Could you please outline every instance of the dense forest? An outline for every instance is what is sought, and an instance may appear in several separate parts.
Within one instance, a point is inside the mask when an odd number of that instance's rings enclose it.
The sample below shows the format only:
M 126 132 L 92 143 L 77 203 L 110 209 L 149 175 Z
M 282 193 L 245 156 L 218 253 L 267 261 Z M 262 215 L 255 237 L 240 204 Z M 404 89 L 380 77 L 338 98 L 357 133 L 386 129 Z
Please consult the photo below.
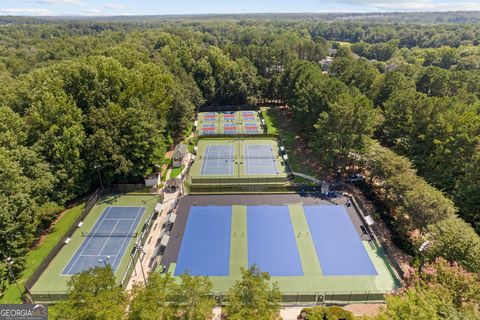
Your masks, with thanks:
M 196 108 L 205 105 L 281 102 L 288 106 L 304 137 L 324 167 L 318 174 L 321 178 L 341 176 L 353 167 L 367 172 L 386 211 L 384 217 L 391 225 L 405 250 L 411 251 L 425 233 L 436 239 L 433 257 L 442 256 L 474 272 L 480 271 L 480 106 L 480 15 L 471 13 L 444 13 L 440 14 L 324 15 L 307 15 L 192 17 L 106 19 L 60 20 L 0 17 L 0 230 L 1 257 L 11 256 L 20 262 L 37 236 L 45 230 L 66 204 L 96 188 L 99 183 L 97 175 L 107 183 L 138 182 L 162 163 L 165 152 L 189 131 Z M 327 73 L 321 63 L 329 54 L 334 57 Z M 6 279 L 6 268 L 0 263 L 0 283 Z M 15 272 L 20 272 L 23 266 L 18 263 Z M 446 240 L 445 234 L 457 235 Z

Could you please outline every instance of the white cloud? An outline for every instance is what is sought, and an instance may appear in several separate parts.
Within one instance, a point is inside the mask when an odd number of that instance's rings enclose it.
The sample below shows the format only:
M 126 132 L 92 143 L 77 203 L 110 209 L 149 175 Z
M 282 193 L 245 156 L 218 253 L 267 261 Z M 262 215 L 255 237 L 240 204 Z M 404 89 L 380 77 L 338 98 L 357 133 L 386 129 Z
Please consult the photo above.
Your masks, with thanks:
M 0 15 L 15 15 L 24 16 L 28 15 L 29 16 L 50 16 L 54 14 L 51 10 L 47 9 L 35 8 L 0 8 Z
M 351 5 L 355 5 L 366 6 L 372 8 L 390 11 L 459 11 L 457 10 L 465 11 L 480 10 L 480 0 L 460 1 L 448 1 L 420 0 L 415 1 L 409 0 L 405 1 L 389 0 L 332 0 L 333 2 Z
M 77 5 L 81 6 L 86 4 L 81 0 L 23 0 L 24 2 L 31 3 L 50 4 L 57 5 L 61 4 L 72 5 Z
M 122 10 L 127 8 L 124 4 L 118 3 L 108 3 L 104 5 L 104 8 L 115 10 Z
M 86 10 L 83 10 L 81 13 L 81 14 L 86 15 L 97 16 L 102 14 L 102 11 L 98 9 L 94 8 Z

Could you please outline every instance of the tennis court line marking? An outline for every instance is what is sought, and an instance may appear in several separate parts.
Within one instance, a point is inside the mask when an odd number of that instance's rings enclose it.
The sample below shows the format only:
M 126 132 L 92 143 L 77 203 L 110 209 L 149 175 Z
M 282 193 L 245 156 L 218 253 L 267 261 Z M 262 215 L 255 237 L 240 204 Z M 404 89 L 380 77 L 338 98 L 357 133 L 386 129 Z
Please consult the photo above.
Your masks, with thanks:
M 139 214 L 141 209 L 143 209 L 142 213 L 146 212 L 145 211 L 145 207 L 140 207 L 138 211 L 137 210 L 137 215 L 134 221 L 138 221 L 137 220 L 139 216 L 142 217 Z M 122 248 L 123 249 L 124 244 L 126 239 L 129 239 L 129 237 L 125 237 L 120 248 L 117 252 L 118 254 Z M 116 255 L 114 260 L 112 264 L 111 263 L 112 267 L 115 263 L 118 257 L 118 255 Z M 134 223 L 133 222 L 130 226 L 128 233 L 132 232 L 131 231 L 132 226 L 136 224 Z M 138 227 L 138 223 L 136 227 Z M 123 250 L 125 251 L 127 250 Z M 125 252 L 124 253 L 125 256 Z
M 62 271 L 59 276 L 72 276 L 71 270 L 76 264 L 78 260 L 81 256 L 100 256 L 99 254 L 95 255 L 84 255 L 83 253 L 91 241 L 93 237 L 90 238 L 83 248 L 81 252 L 76 258 L 74 262 L 70 267 L 67 272 Z M 110 211 L 112 207 L 127 208 L 132 208 L 132 206 L 109 206 L 104 210 L 99 218 L 103 216 L 107 216 Z M 113 266 L 115 262 L 118 257 L 118 254 L 123 247 L 125 240 L 129 237 L 125 237 L 121 247 L 118 251 L 116 255 L 109 255 L 115 257 L 114 262 L 110 265 Z M 138 207 L 137 215 L 135 219 L 126 219 L 135 221 L 138 219 L 139 215 L 138 216 L 139 211 L 143 209 L 142 213 L 144 213 L 146 209 L 145 206 Z M 101 224 L 105 219 L 104 217 L 101 221 L 92 232 L 94 233 L 99 228 Z M 68 266 L 72 260 L 75 256 L 77 252 L 75 252 L 73 256 L 72 256 L 66 266 Z M 132 227 L 136 223 L 132 223 L 129 229 L 129 233 Z M 106 243 L 111 237 L 107 237 L 109 238 L 104 242 Z M 81 246 L 85 243 L 83 241 L 80 246 Z M 98 218 L 95 224 L 99 222 Z M 118 220 L 116 219 L 108 219 L 111 220 Z M 139 224 L 138 222 L 137 228 Z
M 119 221 L 117 221 L 109 234 L 108 239 L 105 240 L 103 245 L 100 251 L 99 251 L 97 255 L 100 256 L 101 256 L 101 254 L 103 250 L 108 242 L 110 240 L 111 236 L 118 225 L 119 223 Z M 104 219 L 102 222 L 105 221 Z M 117 253 L 118 255 L 118 250 Z
M 82 255 L 82 257 L 97 257 L 100 255 Z M 115 255 L 110 255 L 110 257 L 113 257 L 117 255 Z
M 91 241 L 93 237 L 89 237 L 88 241 L 83 248 L 81 252 L 76 258 L 73 263 L 68 270 L 67 275 L 71 275 L 70 270 L 71 272 L 72 267 L 76 264 L 79 258 L 83 253 L 85 250 L 85 249 Z M 103 216 L 105 213 L 105 217 L 111 209 L 112 207 L 110 206 L 106 209 L 105 209 L 101 216 L 103 221 L 104 216 Z M 101 223 L 99 223 L 93 231 L 97 231 L 101 224 Z M 67 264 L 68 267 L 68 265 L 76 254 L 76 251 L 74 254 Z M 83 243 L 83 241 L 81 245 L 82 247 Z M 98 221 L 97 219 L 97 221 L 96 224 Z
M 274 157 L 273 150 L 271 146 L 267 144 L 262 145 L 262 144 L 256 145 L 258 144 L 244 144 L 244 153 L 246 156 L 246 165 L 244 168 L 244 174 L 248 175 L 263 174 L 276 174 L 277 172 L 275 164 L 277 163 Z M 270 162 L 265 161 L 265 163 L 262 158 L 259 158 L 263 152 L 260 152 L 260 150 L 264 151 L 266 150 L 270 152 L 270 157 L 265 160 L 274 160 Z M 273 169 L 268 173 L 257 173 L 255 169 L 261 169 L 263 168 Z M 256 151 L 252 150 L 251 146 L 262 146 Z M 257 156 L 258 158 L 252 158 L 252 156 Z M 260 161 L 253 161 L 258 160 Z
M 119 218 L 120 219 L 110 218 L 106 218 L 102 220 L 105 221 L 135 221 L 136 219 L 137 218 L 133 219 Z

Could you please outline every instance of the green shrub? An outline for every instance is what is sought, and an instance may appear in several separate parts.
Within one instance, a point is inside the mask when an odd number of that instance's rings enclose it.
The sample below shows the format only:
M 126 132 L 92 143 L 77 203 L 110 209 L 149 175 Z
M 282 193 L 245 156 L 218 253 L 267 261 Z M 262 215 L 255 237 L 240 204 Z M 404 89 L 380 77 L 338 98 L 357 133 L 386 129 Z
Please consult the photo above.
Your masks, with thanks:
M 354 317 L 352 313 L 340 307 L 336 306 L 327 307 L 319 306 L 314 306 L 316 307 L 306 308 L 302 310 L 299 319 L 310 320 L 354 320 Z

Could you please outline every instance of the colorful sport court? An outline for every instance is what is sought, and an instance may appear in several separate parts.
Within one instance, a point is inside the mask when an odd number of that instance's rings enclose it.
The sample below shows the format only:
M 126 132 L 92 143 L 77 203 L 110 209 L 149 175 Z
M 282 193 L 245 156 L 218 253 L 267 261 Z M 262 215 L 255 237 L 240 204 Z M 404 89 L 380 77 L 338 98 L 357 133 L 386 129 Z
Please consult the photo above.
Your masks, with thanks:
M 214 284 L 214 290 L 220 291 L 227 290 L 240 275 L 240 269 L 256 264 L 263 271 L 269 272 L 273 279 L 278 282 L 282 291 L 353 290 L 391 290 L 394 286 L 394 282 L 380 253 L 361 238 L 344 206 L 326 205 L 254 205 L 250 206 L 235 205 L 231 206 L 192 206 L 189 211 L 176 262 L 170 264 L 169 271 L 176 276 L 186 272 L 200 276 L 209 276 Z
M 199 118 L 199 130 L 200 135 L 213 135 L 222 134 L 227 135 L 250 134 L 261 134 L 263 131 L 257 111 L 225 111 L 223 112 L 209 112 L 199 113 L 198 120 Z
M 91 210 L 83 221 L 83 225 L 76 230 L 68 243 L 64 245 L 30 290 L 33 296 L 39 301 L 49 301 L 52 296 L 64 294 L 67 287 L 67 282 L 74 274 L 92 267 L 103 266 L 102 262 L 110 255 L 108 263 L 112 268 L 119 283 L 126 274 L 128 265 L 131 259 L 130 255 L 136 242 L 139 238 L 143 228 L 158 201 L 158 196 L 147 194 L 115 194 L 102 198 Z

